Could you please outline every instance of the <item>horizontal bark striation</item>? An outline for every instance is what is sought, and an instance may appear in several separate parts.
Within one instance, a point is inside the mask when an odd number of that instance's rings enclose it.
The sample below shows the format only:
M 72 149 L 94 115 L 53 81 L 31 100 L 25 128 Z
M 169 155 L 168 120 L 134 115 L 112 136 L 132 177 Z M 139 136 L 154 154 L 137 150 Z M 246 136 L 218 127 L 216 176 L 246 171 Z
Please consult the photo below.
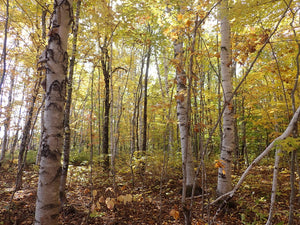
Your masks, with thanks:
M 67 44 L 70 27 L 70 23 L 72 20 L 72 1 L 68 0 L 55 0 L 51 24 L 51 28 L 48 34 L 49 38 L 46 49 L 40 58 L 39 62 L 45 64 L 46 74 L 44 85 L 46 94 L 43 131 L 41 150 L 41 157 L 36 207 L 35 224 L 43 224 L 47 225 L 58 224 L 58 220 L 60 208 L 60 198 L 59 193 L 60 177 L 62 172 L 61 163 L 61 154 L 63 145 L 64 121 L 64 110 L 66 91 L 66 79 L 68 64 Z
M 228 16 L 229 12 L 228 5 L 228 0 L 223 0 L 220 7 L 221 25 L 221 70 L 223 93 L 225 110 L 223 116 L 223 135 L 220 158 L 223 165 L 218 171 L 218 179 L 217 192 L 221 195 L 231 190 L 232 188 L 231 174 L 232 166 L 232 154 L 235 148 L 234 123 L 234 114 L 232 98 L 232 94 L 233 86 L 232 88 L 231 57 L 231 49 L 230 30 L 230 26 Z
M 184 180 L 186 185 L 189 186 L 193 185 L 194 180 L 195 176 L 193 160 L 192 151 L 190 144 L 190 135 L 189 131 L 190 127 L 188 109 L 188 101 L 187 80 L 187 76 L 184 70 L 184 66 L 183 64 L 184 60 L 183 51 L 183 43 L 178 40 L 174 42 L 174 50 L 175 56 L 174 63 L 176 70 L 177 92 L 177 115 L 179 124 L 180 138 L 181 142 L 182 162 Z

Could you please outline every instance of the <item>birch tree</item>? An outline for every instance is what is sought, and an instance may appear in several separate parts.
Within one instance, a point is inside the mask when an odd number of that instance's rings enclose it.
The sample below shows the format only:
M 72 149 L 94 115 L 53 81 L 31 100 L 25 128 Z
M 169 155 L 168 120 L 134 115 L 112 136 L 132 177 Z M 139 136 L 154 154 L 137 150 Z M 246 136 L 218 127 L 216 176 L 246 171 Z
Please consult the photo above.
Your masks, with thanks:
M 43 132 L 41 148 L 41 157 L 35 214 L 35 224 L 53 225 L 58 224 L 60 205 L 59 190 L 61 171 L 61 154 L 63 145 L 64 123 L 64 110 L 66 91 L 66 78 L 68 66 L 68 59 L 67 48 L 69 32 L 72 20 L 72 0 L 54 0 L 54 12 L 51 17 L 51 28 L 48 34 L 49 38 L 47 47 L 41 56 L 39 62 L 45 65 L 46 73 L 46 77 L 43 83 L 45 89 L 46 95 L 44 117 Z
M 230 30 L 230 26 L 228 17 L 229 13 L 228 4 L 228 0 L 223 0 L 220 6 L 221 26 L 221 73 L 223 92 L 224 104 L 226 107 L 223 116 L 223 134 L 221 150 L 220 161 L 221 166 L 218 172 L 218 179 L 217 190 L 218 194 L 224 194 L 231 190 L 231 170 L 232 154 L 235 148 L 234 123 L 234 114 L 232 98 L 232 85 L 231 62 L 231 49 Z
M 189 113 L 188 99 L 187 80 L 187 76 L 184 69 L 183 62 L 183 42 L 179 40 L 174 41 L 174 46 L 176 69 L 177 91 L 177 113 L 179 124 L 180 137 L 181 145 L 182 158 L 182 162 L 184 181 L 184 185 L 192 187 L 195 176 L 194 169 L 192 154 L 192 150 L 190 146 L 189 120 L 188 112 Z M 185 191 L 183 187 L 183 195 L 185 195 Z
M 70 60 L 69 73 L 68 82 L 67 99 L 65 108 L 64 123 L 65 134 L 64 145 L 64 152 L 63 163 L 61 180 L 60 187 L 60 192 L 61 192 L 60 196 L 62 204 L 63 205 L 66 200 L 65 193 L 65 189 L 67 180 L 67 176 L 69 163 L 69 159 L 71 140 L 70 120 L 71 108 L 72 99 L 73 85 L 73 78 L 75 63 L 77 48 L 77 39 L 79 23 L 80 10 L 81 0 L 77 0 L 77 3 L 76 16 L 73 33 L 73 43 L 72 55 Z

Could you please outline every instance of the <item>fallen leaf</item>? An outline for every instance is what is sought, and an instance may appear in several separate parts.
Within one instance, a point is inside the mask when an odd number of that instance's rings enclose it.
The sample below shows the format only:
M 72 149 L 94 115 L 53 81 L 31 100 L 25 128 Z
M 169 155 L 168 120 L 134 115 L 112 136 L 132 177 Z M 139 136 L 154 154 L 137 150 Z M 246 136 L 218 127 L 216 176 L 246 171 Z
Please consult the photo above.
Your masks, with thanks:
M 124 198 L 124 204 L 126 205 L 127 202 L 132 202 L 133 197 L 132 196 L 131 194 L 126 194 Z
M 178 211 L 174 209 L 172 209 L 169 214 L 171 216 L 176 220 L 178 220 L 179 216 L 179 211 Z
M 114 207 L 115 203 L 113 198 L 107 198 L 105 201 L 106 204 L 108 209 L 112 210 Z
M 124 191 L 126 189 L 126 185 L 125 185 L 121 187 L 121 191 Z
M 114 193 L 114 192 L 113 188 L 109 187 L 107 188 L 106 188 L 105 192 L 111 191 L 110 192 Z
M 92 194 L 94 198 L 97 194 L 97 190 L 93 190 L 92 193 Z
M 105 201 L 104 197 L 102 196 L 101 196 L 98 201 L 100 203 L 104 203 Z
M 102 208 L 101 207 L 99 202 L 96 202 L 96 208 L 98 209 Z
M 120 195 L 117 197 L 117 201 L 122 202 L 124 201 L 124 195 Z

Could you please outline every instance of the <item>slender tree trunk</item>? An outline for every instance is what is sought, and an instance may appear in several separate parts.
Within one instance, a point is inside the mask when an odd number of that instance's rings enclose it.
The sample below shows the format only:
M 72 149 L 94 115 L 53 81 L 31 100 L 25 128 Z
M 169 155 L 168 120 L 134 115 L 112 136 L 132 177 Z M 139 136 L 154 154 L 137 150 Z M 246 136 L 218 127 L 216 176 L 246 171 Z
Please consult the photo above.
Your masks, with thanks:
M 139 124 L 140 116 L 140 109 L 142 94 L 142 72 L 141 72 L 138 85 L 137 88 L 136 93 L 135 110 L 135 133 L 136 147 L 136 151 L 139 152 L 140 150 L 140 128 Z M 142 67 L 141 71 L 142 71 L 143 71 L 144 59 L 142 61 Z
M 238 120 L 236 116 L 234 116 L 234 134 L 235 142 L 234 157 L 235 155 L 234 162 L 234 171 L 239 170 L 240 168 L 240 163 L 239 159 L 240 157 L 239 140 Z M 241 107 L 238 107 L 240 104 L 238 100 L 236 98 L 233 102 L 234 108 L 233 114 L 235 115 L 238 114 L 238 109 Z M 236 62 L 233 62 L 232 71 L 232 75 L 235 79 L 236 81 Z
M 147 93 L 148 85 L 148 77 L 150 61 L 151 53 L 151 45 L 149 45 L 147 55 L 146 64 L 146 68 L 144 84 L 144 99 L 143 124 L 143 135 L 142 150 L 145 154 L 147 147 L 147 108 L 148 102 L 147 104 L 148 98 L 148 91 Z
M 98 122 L 98 144 L 97 151 L 98 155 L 101 155 L 101 144 L 102 140 L 101 135 L 102 134 L 101 131 L 101 123 L 102 119 L 101 112 L 101 97 L 100 82 L 101 76 L 100 76 L 101 74 L 99 66 L 98 68 L 98 84 L 97 91 L 98 99 L 97 104 L 98 102 L 97 106 L 98 108 L 97 112 Z
M 135 124 L 136 118 L 136 102 L 135 100 L 134 105 L 133 114 L 131 120 L 130 119 L 131 130 L 130 147 L 130 167 L 131 173 L 132 185 L 134 188 L 135 184 L 135 179 L 134 175 L 133 166 L 132 164 L 135 150 L 135 140 L 136 142 L 135 134 L 136 128 L 135 130 L 136 122 Z
M 115 174 L 115 160 L 116 154 L 115 137 L 114 139 L 116 132 L 115 134 L 116 129 L 115 131 L 116 120 L 113 118 L 116 118 L 114 114 L 114 91 L 113 86 L 114 86 L 112 77 L 111 75 L 110 86 L 110 100 L 111 98 L 110 103 L 111 104 L 110 111 L 110 140 L 111 144 L 110 148 L 111 156 L 111 166 L 110 170 L 112 174 L 113 178 L 113 186 L 115 191 L 116 191 Z M 108 70 L 109 68 L 109 73 L 112 75 L 112 66 L 113 52 L 113 48 L 112 43 L 113 39 L 111 39 L 110 46 L 110 50 L 109 65 Z
M 6 3 L 6 15 L 5 24 L 4 33 L 3 50 L 2 56 L 3 58 L 3 70 L 0 83 L 0 95 L 2 92 L 2 86 L 3 86 L 6 74 L 6 63 L 7 49 L 6 51 L 7 45 L 8 28 L 9 16 L 9 0 L 7 0 Z
M 295 150 L 291 152 L 291 160 L 290 177 L 290 182 L 291 190 L 290 197 L 289 214 L 289 218 L 288 225 L 292 225 L 294 224 L 294 220 L 295 200 L 296 193 L 295 180 L 295 166 L 296 154 L 296 150 Z
M 91 79 L 91 88 L 90 97 L 91 99 L 90 114 L 89 126 L 90 130 L 90 158 L 89 162 L 90 168 L 90 189 L 91 191 L 92 192 L 93 188 L 93 163 L 94 151 L 93 134 L 93 123 L 94 105 L 93 93 L 94 85 L 94 80 L 95 66 L 94 66 Z M 93 200 L 93 196 L 94 197 L 92 193 L 91 193 L 91 196 Z
M 274 212 L 276 196 L 277 186 L 278 175 L 280 158 L 281 150 L 281 146 L 276 146 L 275 157 L 274 169 L 273 174 L 272 190 L 271 195 L 271 200 L 268 219 L 266 225 L 270 225 L 272 224 L 273 212 Z M 275 126 L 275 131 L 279 133 L 279 129 L 277 121 L 278 118 L 276 113 L 275 111 L 274 115 L 276 123 Z M 273 95 L 275 96 L 274 98 L 275 102 L 277 102 L 277 98 L 275 94 Z
M 242 112 L 241 119 L 242 123 L 241 126 L 242 138 L 241 143 L 242 141 L 241 148 L 241 156 L 240 156 L 243 160 L 243 162 L 246 162 L 246 165 L 249 166 L 249 161 L 246 152 L 246 134 L 246 125 L 245 108 L 245 98 L 246 97 L 242 96 L 242 100 L 241 104 Z
M 15 133 L 12 145 L 10 151 L 10 159 L 12 163 L 14 159 L 14 153 L 17 145 L 19 134 L 20 129 L 21 128 L 17 127 L 16 133 Z M 21 112 L 22 107 L 20 105 L 19 113 L 18 117 L 17 124 L 20 124 L 21 120 L 21 114 L 22 110 Z
M 185 200 L 186 190 L 187 186 L 192 188 L 195 176 L 193 159 L 191 146 L 190 143 L 190 129 L 188 97 L 187 83 L 187 76 L 184 70 L 183 61 L 184 61 L 183 56 L 184 53 L 183 48 L 183 43 L 177 39 L 174 43 L 174 48 L 176 64 L 176 69 L 177 91 L 177 115 L 179 123 L 179 127 L 181 147 L 182 157 L 183 179 L 183 203 Z
M 0 167 L 4 160 L 6 151 L 7 150 L 8 132 L 10 125 L 11 118 L 12 104 L 12 97 L 14 85 L 15 78 L 13 77 L 16 75 L 12 74 L 11 75 L 11 82 L 9 92 L 8 101 L 7 105 L 6 118 L 4 122 L 4 131 L 2 142 L 2 146 L 0 160 Z
M 61 154 L 63 146 L 64 124 L 64 110 L 66 91 L 66 85 L 68 65 L 68 59 L 67 48 L 69 32 L 72 20 L 72 0 L 54 0 L 54 12 L 51 17 L 51 29 L 48 35 L 49 36 L 48 45 L 40 58 L 39 63 L 45 63 L 46 71 L 45 88 L 46 94 L 44 118 L 44 131 L 42 139 L 40 168 L 37 195 L 35 215 L 35 225 L 54 225 L 58 224 L 60 206 L 59 188 L 62 168 L 61 167 Z
M 149 45 L 148 48 L 146 59 L 146 67 L 144 85 L 144 98 L 143 115 L 143 119 L 142 142 L 142 151 L 141 155 L 144 156 L 146 155 L 147 147 L 147 128 L 148 124 L 147 120 L 148 116 L 147 112 L 148 102 L 148 90 L 147 92 L 148 86 L 148 78 L 150 61 L 151 53 L 151 45 Z M 145 171 L 145 160 L 146 159 L 142 160 L 141 170 L 141 174 L 143 174 Z
M 38 78 L 38 79 L 35 84 L 33 93 L 27 115 L 27 117 L 22 136 L 19 153 L 18 160 L 18 171 L 16 181 L 16 190 L 20 190 L 22 186 L 22 181 L 23 169 L 24 165 L 23 163 L 24 159 L 24 155 L 28 146 L 29 139 L 30 135 L 30 131 L 32 126 L 33 113 L 35 104 L 39 90 L 41 83 L 41 78 Z
M 38 165 L 40 164 L 41 154 L 41 150 L 42 138 L 44 130 L 43 131 L 44 117 L 44 113 L 45 107 L 44 109 L 45 97 L 45 93 L 43 93 L 43 97 L 41 113 L 41 125 L 40 130 L 41 128 L 41 134 L 39 143 L 39 147 L 36 158 L 36 165 Z M 42 36 L 43 40 L 46 40 L 46 20 L 47 10 L 43 9 L 42 14 Z M 41 71 L 40 76 L 45 76 L 43 71 Z
M 165 98 L 165 92 L 163 87 L 161 75 L 160 71 L 159 64 L 157 57 L 157 51 L 155 50 L 154 56 L 156 69 L 157 71 L 158 78 L 161 92 L 162 96 L 163 101 Z
M 295 166 L 296 154 L 296 150 L 294 150 L 291 154 L 291 158 L 290 179 L 291 191 L 290 196 L 289 215 L 289 219 L 288 224 L 290 225 L 294 224 L 294 203 L 296 194 L 295 181 Z M 294 115 L 296 111 L 296 107 L 295 94 L 298 87 L 300 72 L 300 42 L 297 38 L 297 35 L 293 23 L 295 19 L 295 14 L 293 14 L 293 20 L 290 24 L 293 30 L 294 36 L 294 38 L 297 44 L 298 50 L 298 52 L 296 56 L 296 68 L 295 83 L 293 89 L 291 93 L 292 105 Z M 294 127 L 293 133 L 293 137 L 296 138 L 298 137 L 298 124 L 296 123 Z
M 225 110 L 223 116 L 223 136 L 221 153 L 220 158 L 223 167 L 219 168 L 218 175 L 217 193 L 220 195 L 224 194 L 232 189 L 231 177 L 232 163 L 232 155 L 235 148 L 234 127 L 234 114 L 232 98 L 232 84 L 231 61 L 231 52 L 230 31 L 228 1 L 229 0 L 225 0 L 221 2 L 220 10 L 221 22 L 221 72 L 223 91 Z
M 104 45 L 105 46 L 101 47 L 102 53 L 102 57 L 101 61 L 102 67 L 102 71 L 104 76 L 105 88 L 104 112 L 104 120 L 102 133 L 103 137 L 102 144 L 102 151 L 104 159 L 103 167 L 107 172 L 109 169 L 109 123 L 110 103 L 110 82 L 109 61 L 108 50 L 106 46 Z
M 78 30 L 79 22 L 80 10 L 81 0 L 77 0 L 77 7 L 76 11 L 74 28 L 73 33 L 73 44 L 72 55 L 70 60 L 69 71 L 69 75 L 67 85 L 67 99 L 65 107 L 64 124 L 64 133 L 65 137 L 64 141 L 64 145 L 63 162 L 61 179 L 60 184 L 60 197 L 62 206 L 63 206 L 66 200 L 65 192 L 67 177 L 69 163 L 69 159 L 71 140 L 70 117 L 70 113 L 72 101 L 73 82 L 73 78 L 75 63 L 77 48 L 77 42 Z

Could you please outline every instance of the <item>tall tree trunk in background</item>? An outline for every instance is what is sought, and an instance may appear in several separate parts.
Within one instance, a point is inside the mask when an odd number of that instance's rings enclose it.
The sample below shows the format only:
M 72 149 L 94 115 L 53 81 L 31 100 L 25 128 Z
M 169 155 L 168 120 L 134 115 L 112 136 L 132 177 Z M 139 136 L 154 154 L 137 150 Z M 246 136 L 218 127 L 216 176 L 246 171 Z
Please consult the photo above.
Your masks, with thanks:
M 0 160 L 0 168 L 3 161 L 4 161 L 5 155 L 7 148 L 8 135 L 8 131 L 10 126 L 11 117 L 12 105 L 12 97 L 14 85 L 15 78 L 15 74 L 11 74 L 10 82 L 11 82 L 9 91 L 8 102 L 6 108 L 7 106 L 6 114 L 6 118 L 4 122 L 4 132 L 2 140 L 2 146 Z
M 148 91 L 147 93 L 148 85 L 148 78 L 150 61 L 151 53 L 151 45 L 148 46 L 148 47 L 146 63 L 146 68 L 144 84 L 144 100 L 143 117 L 143 137 L 142 148 L 143 154 L 144 156 L 147 149 L 147 110 L 148 102 L 147 104 L 148 98 L 147 99 Z M 142 168 L 143 170 L 146 168 Z
M 98 78 L 97 95 L 98 100 L 97 103 L 97 109 L 98 129 L 98 139 L 97 154 L 100 155 L 101 155 L 101 145 L 102 141 L 101 134 L 102 134 L 101 129 L 102 113 L 101 115 L 101 82 L 100 84 L 101 78 L 101 71 L 99 67 L 97 67 L 98 74 Z
M 2 87 L 4 83 L 6 74 L 6 68 L 7 46 L 8 27 L 9 17 L 9 0 L 7 0 L 6 3 L 6 16 L 5 21 L 4 36 L 3 45 L 3 49 L 0 62 L 3 58 L 3 66 L 1 78 L 0 83 L 0 97 L 1 95 L 0 104 L 0 113 L 2 110 Z M 3 160 L 4 160 L 6 147 L 7 137 L 6 138 L 4 133 L 4 139 L 2 145 L 2 149 L 0 159 L 0 168 Z M 7 130 L 6 123 L 4 125 L 4 129 Z M 7 132 L 5 132 L 6 134 L 7 136 Z M 1 131 L 1 126 L 0 129 Z
M 228 0 L 223 0 L 220 7 L 221 27 L 221 74 L 223 90 L 224 106 L 226 107 L 223 116 L 223 135 L 222 146 L 221 150 L 220 161 L 223 166 L 219 168 L 218 174 L 218 178 L 217 191 L 219 195 L 225 194 L 232 189 L 231 177 L 232 163 L 232 155 L 235 148 L 234 123 L 234 114 L 232 96 L 232 84 L 231 61 L 231 48 L 230 31 L 230 27 L 228 15 L 229 15 Z
M 68 65 L 68 59 L 67 48 L 69 32 L 72 20 L 72 0 L 54 0 L 54 12 L 51 17 L 51 29 L 48 35 L 49 36 L 48 45 L 40 58 L 40 63 L 45 63 L 46 71 L 45 88 L 46 94 L 44 118 L 44 131 L 42 139 L 41 156 L 35 215 L 35 225 L 54 225 L 58 224 L 60 205 L 59 189 L 61 173 L 61 154 L 63 146 L 64 124 L 64 110 L 66 91 L 66 85 Z
M 113 118 L 115 118 L 114 107 L 115 102 L 114 101 L 114 85 L 112 77 L 112 68 L 113 50 L 113 46 L 112 41 L 113 43 L 113 37 L 110 42 L 110 48 L 109 67 L 109 72 L 111 75 L 110 88 L 111 92 L 110 93 L 111 97 L 110 104 L 111 104 L 110 111 L 110 140 L 111 146 L 110 145 L 111 159 L 110 161 L 111 165 L 110 171 L 113 177 L 113 186 L 115 191 L 116 191 L 115 174 L 115 165 L 116 149 L 114 138 L 116 134 L 116 119 Z M 118 103 L 115 104 L 118 105 Z
M 246 150 L 247 146 L 246 145 L 247 141 L 246 132 L 246 127 L 247 125 L 245 113 L 245 98 L 242 92 L 241 109 L 242 109 L 241 112 L 242 112 L 241 117 L 241 128 L 242 138 L 241 136 L 242 142 L 241 140 L 242 144 L 241 147 L 240 158 L 239 160 L 248 166 L 249 166 L 249 162 L 246 152 L 247 154 Z
M 295 174 L 295 160 L 297 160 L 296 155 L 296 151 L 298 150 L 293 150 L 291 153 L 291 158 L 290 179 L 291 191 L 290 195 L 289 214 L 289 219 L 288 224 L 290 225 L 294 224 L 294 213 L 295 207 L 294 203 L 296 194 L 295 179 L 296 179 Z M 296 41 L 298 49 L 298 53 L 297 53 L 295 61 L 296 61 L 296 70 L 295 81 L 293 89 L 291 93 L 292 105 L 292 109 L 294 114 L 296 111 L 296 105 L 295 94 L 298 87 L 300 72 L 300 41 L 297 39 L 297 35 L 296 30 L 293 24 L 295 20 L 296 15 L 297 14 L 293 13 L 293 20 L 290 24 L 291 27 L 293 31 L 295 41 Z M 294 127 L 293 133 L 293 137 L 296 138 L 298 137 L 298 123 L 296 123 Z
M 140 138 L 141 134 L 142 127 L 139 125 L 142 124 L 142 118 L 140 115 L 141 108 L 141 103 L 143 88 L 142 82 L 144 63 L 145 58 L 144 55 L 144 51 L 143 49 L 141 64 L 141 71 L 138 84 L 136 91 L 135 111 L 136 118 L 135 116 L 136 124 L 136 129 L 135 133 L 136 141 L 136 151 L 140 154 L 139 152 L 141 147 L 141 141 L 142 139 Z
M 12 163 L 14 159 L 14 155 L 18 140 L 19 140 L 19 132 L 21 128 L 20 129 L 20 124 L 22 116 L 22 106 L 20 106 L 18 116 L 17 123 L 16 121 L 17 128 L 16 132 L 14 136 L 14 138 L 10 151 L 10 159 Z M 25 85 L 24 85 L 22 97 L 22 103 L 24 100 L 24 98 L 25 94 L 24 96 Z
M 62 206 L 63 206 L 66 200 L 65 193 L 66 184 L 69 162 L 70 146 L 71 140 L 70 119 L 70 111 L 72 102 L 73 80 L 75 61 L 77 49 L 77 42 L 78 30 L 79 22 L 80 10 L 81 0 L 77 0 L 77 7 L 76 11 L 74 28 L 73 33 L 73 44 L 72 55 L 70 60 L 69 71 L 69 75 L 67 85 L 67 99 L 65 108 L 64 123 L 64 133 L 65 137 L 64 141 L 64 145 L 63 162 L 61 179 L 60 188 L 60 194 L 61 202 Z
M 41 151 L 42 135 L 43 137 L 42 133 L 44 132 L 43 128 L 44 120 L 44 113 L 45 107 L 44 109 L 45 97 L 45 93 L 43 93 L 43 101 L 42 106 L 43 104 L 41 111 L 41 125 L 40 130 L 41 128 L 41 134 L 40 139 L 38 152 L 36 158 L 36 165 L 39 165 L 41 157 Z M 46 41 L 46 20 L 47 10 L 43 9 L 42 14 L 42 39 Z M 40 76 L 45 76 L 44 73 L 45 75 L 44 71 L 41 71 Z
M 26 122 L 23 130 L 18 159 L 18 169 L 16 181 L 16 190 L 20 190 L 22 185 L 22 179 L 24 163 L 24 155 L 28 146 L 29 141 L 30 137 L 30 132 L 32 125 L 33 114 L 34 108 L 41 83 L 41 77 L 39 77 L 34 86 L 30 104 L 27 114 L 26 118 Z
M 4 33 L 3 50 L 1 58 L 2 56 L 3 58 L 3 70 L 0 83 L 0 95 L 2 92 L 2 86 L 3 86 L 6 74 L 6 63 L 7 49 L 6 51 L 7 45 L 7 40 L 8 30 L 9 12 L 9 0 L 7 0 L 6 3 L 6 13 L 5 24 Z
M 269 213 L 268 220 L 266 223 L 266 225 L 271 225 L 275 207 L 276 198 L 278 174 L 279 170 L 279 166 L 281 150 L 281 146 L 280 145 L 276 145 L 275 149 L 275 158 L 273 174 L 273 179 L 272 186 L 271 197 Z M 275 110 L 274 115 L 275 126 L 275 130 L 278 134 L 280 132 L 279 128 L 277 112 Z M 274 102 L 276 103 L 278 102 L 276 94 L 274 92 Z M 278 107 L 277 104 L 273 106 L 274 108 Z M 274 81 L 272 81 L 272 84 L 274 84 Z
M 187 82 L 187 76 L 185 72 L 183 63 L 184 59 L 183 42 L 179 40 L 174 41 L 175 65 L 176 69 L 177 91 L 177 114 L 179 123 L 179 127 L 181 146 L 182 158 L 183 180 L 183 203 L 185 200 L 186 190 L 187 186 L 192 188 L 195 176 L 193 158 L 192 151 L 190 143 L 190 129 L 188 97 L 188 90 L 186 82 Z
M 106 44 L 106 40 L 104 44 L 104 45 L 101 49 L 102 53 L 101 62 L 102 70 L 104 78 L 105 86 L 105 90 L 104 111 L 104 121 L 102 131 L 103 138 L 102 141 L 102 153 L 104 158 L 104 162 L 103 165 L 104 169 L 108 171 L 109 169 L 109 123 L 110 103 L 110 80 L 109 63 L 109 59 L 108 50 Z

